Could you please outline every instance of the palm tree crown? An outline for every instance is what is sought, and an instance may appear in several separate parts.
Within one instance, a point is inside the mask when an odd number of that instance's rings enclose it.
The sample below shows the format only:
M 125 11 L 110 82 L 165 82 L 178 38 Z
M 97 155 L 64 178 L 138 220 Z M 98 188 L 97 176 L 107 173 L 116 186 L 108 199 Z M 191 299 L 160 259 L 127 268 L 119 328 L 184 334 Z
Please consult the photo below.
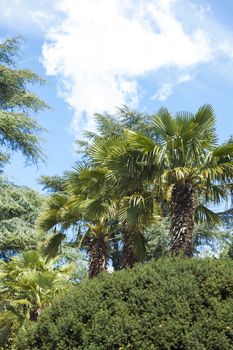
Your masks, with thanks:
M 188 256 L 192 254 L 192 234 L 196 217 L 202 220 L 206 219 L 210 222 L 219 223 L 220 219 L 202 203 L 212 202 L 216 204 L 227 199 L 232 187 L 233 171 L 233 145 L 229 143 L 219 146 L 217 142 L 217 137 L 215 127 L 216 119 L 212 106 L 204 105 L 194 114 L 187 112 L 179 112 L 174 117 L 163 107 L 154 117 L 153 131 L 156 137 L 152 138 L 142 134 L 126 130 L 122 139 L 109 141 L 97 140 L 93 146 L 91 152 L 93 158 L 97 165 L 101 164 L 109 170 L 109 175 L 118 179 L 119 189 L 128 181 L 128 190 L 134 186 L 133 193 L 141 192 L 143 188 L 150 192 L 154 199 L 162 204 L 167 203 L 167 208 L 170 214 L 171 222 L 171 251 L 176 254 L 182 253 Z M 140 190 L 135 184 L 141 184 Z

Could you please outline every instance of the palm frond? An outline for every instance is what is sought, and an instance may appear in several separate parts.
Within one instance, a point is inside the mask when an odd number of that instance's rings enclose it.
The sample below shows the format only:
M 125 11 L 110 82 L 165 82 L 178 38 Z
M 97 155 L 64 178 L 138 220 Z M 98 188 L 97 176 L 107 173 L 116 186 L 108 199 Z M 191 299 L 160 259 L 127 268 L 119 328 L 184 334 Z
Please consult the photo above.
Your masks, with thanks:
M 141 232 L 137 232 L 137 231 L 133 233 L 133 249 L 138 261 L 140 261 L 142 262 L 145 258 L 147 252 L 146 249 L 146 240 L 144 236 Z
M 58 254 L 61 246 L 62 241 L 66 238 L 65 234 L 61 233 L 56 233 L 56 232 L 54 233 L 49 235 L 49 236 L 41 248 L 42 254 L 46 259 L 46 261 L 48 261 L 55 258 Z
M 80 205 L 80 209 L 82 210 L 84 218 L 88 221 L 92 221 L 94 222 L 102 220 L 104 217 L 110 219 L 115 217 L 116 209 L 116 203 L 106 196 L 107 197 L 103 197 L 99 197 L 90 199 L 83 200 L 81 204 Z
M 233 156 L 233 144 L 229 143 L 222 145 L 218 147 L 214 150 L 212 154 L 213 154 L 214 157 L 220 157 L 224 156 L 231 157 Z
M 174 136 L 175 136 L 176 130 L 176 124 L 174 120 L 171 115 L 166 108 L 161 108 L 156 115 L 154 121 L 155 132 L 156 132 L 163 142 L 167 141 L 170 138 Z
M 105 183 L 106 179 L 107 170 L 103 168 L 97 167 L 91 168 L 86 168 L 79 170 L 79 172 L 74 171 L 67 174 L 67 187 L 69 191 L 72 195 L 81 195 L 79 194 L 87 195 L 91 194 L 96 193 L 101 190 Z
M 141 134 L 134 132 L 130 130 L 125 130 L 125 134 L 126 138 L 130 145 L 131 146 L 142 151 L 147 153 L 152 152 L 153 152 L 156 145 L 154 141 L 150 138 L 143 134 Z
M 222 223 L 222 221 L 219 215 L 215 213 L 211 210 L 202 204 L 199 204 L 196 209 L 196 214 L 195 212 L 196 217 L 196 221 L 202 223 L 206 223 L 211 226 L 217 225 L 221 225 Z
M 205 179 L 209 179 L 213 182 L 227 183 L 228 182 L 232 181 L 233 177 L 233 162 L 227 161 L 229 162 L 218 162 L 220 163 L 213 162 L 209 164 L 205 164 L 201 167 L 200 168 L 200 173 L 201 177 Z
M 102 166 L 107 158 L 109 153 L 109 150 L 117 144 L 119 145 L 122 141 L 121 139 L 115 137 L 109 138 L 105 138 L 97 137 L 93 142 L 89 150 L 89 153 L 92 159 L 93 163 L 97 166 Z
M 215 113 L 213 107 L 209 104 L 205 104 L 199 108 L 195 115 L 195 119 L 198 123 L 198 124 L 210 129 L 214 128 L 216 123 L 216 118 Z

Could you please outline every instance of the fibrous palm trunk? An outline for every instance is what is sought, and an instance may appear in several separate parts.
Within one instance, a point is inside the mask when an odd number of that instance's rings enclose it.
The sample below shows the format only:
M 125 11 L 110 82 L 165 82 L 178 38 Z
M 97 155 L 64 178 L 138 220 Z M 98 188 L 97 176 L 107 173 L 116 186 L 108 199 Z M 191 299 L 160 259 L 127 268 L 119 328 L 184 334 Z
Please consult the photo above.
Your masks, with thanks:
M 106 271 L 108 266 L 109 252 L 109 245 L 105 234 L 103 233 L 97 235 L 90 238 L 89 243 L 89 277 L 92 278 L 96 276 L 102 272 Z
M 177 186 L 173 188 L 172 196 L 171 211 L 171 227 L 170 231 L 171 237 L 171 250 L 172 254 L 177 255 L 192 256 L 192 247 L 194 223 L 195 209 L 195 198 L 194 193 L 193 186 L 189 184 L 183 184 Z
M 137 258 L 134 250 L 133 233 L 129 230 L 127 228 L 123 230 L 123 257 L 124 267 L 127 268 L 132 268 L 135 264 L 137 262 Z

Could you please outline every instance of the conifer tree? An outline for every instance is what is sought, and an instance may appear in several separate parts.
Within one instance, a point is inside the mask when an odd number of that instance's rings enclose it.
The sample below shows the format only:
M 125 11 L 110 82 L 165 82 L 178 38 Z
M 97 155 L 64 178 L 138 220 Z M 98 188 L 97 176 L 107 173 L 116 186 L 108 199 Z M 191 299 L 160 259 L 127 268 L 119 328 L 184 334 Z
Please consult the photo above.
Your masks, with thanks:
M 19 57 L 22 40 L 21 36 L 16 38 L 8 39 L 0 44 L 0 168 L 9 160 L 12 152 L 19 151 L 25 156 L 26 164 L 36 162 L 43 157 L 40 145 L 40 135 L 43 130 L 35 118 L 35 114 L 39 111 L 48 108 L 47 104 L 28 89 L 28 84 L 41 84 L 46 82 L 40 76 L 28 69 L 16 68 L 16 61 Z

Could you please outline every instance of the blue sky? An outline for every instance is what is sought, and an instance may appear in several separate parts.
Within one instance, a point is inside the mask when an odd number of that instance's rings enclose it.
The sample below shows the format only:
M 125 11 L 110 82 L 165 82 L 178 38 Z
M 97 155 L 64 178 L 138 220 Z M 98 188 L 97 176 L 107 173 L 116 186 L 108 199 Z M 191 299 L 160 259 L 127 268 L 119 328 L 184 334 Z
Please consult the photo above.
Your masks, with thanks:
M 62 174 L 64 170 L 70 169 L 77 157 L 74 151 L 74 140 L 81 137 L 83 129 L 94 129 L 93 113 L 104 111 L 113 112 L 116 106 L 127 104 L 142 111 L 155 112 L 162 106 L 167 106 L 172 113 L 181 110 L 195 111 L 202 104 L 209 103 L 214 106 L 217 117 L 217 126 L 220 142 L 226 140 L 233 132 L 232 114 L 233 110 L 233 29 L 232 21 L 233 5 L 231 0 L 213 1 L 166 0 L 41 0 L 33 2 L 29 0 L 0 0 L 0 39 L 22 34 L 26 40 L 23 49 L 23 55 L 18 62 L 20 66 L 32 69 L 48 80 L 51 84 L 34 90 L 53 108 L 38 115 L 38 120 L 48 131 L 44 136 L 45 140 L 43 147 L 47 157 L 47 165 L 40 164 L 38 169 L 34 166 L 24 168 L 23 159 L 20 155 L 15 155 L 6 170 L 9 177 L 19 184 L 31 186 L 40 190 L 37 179 L 40 175 Z

